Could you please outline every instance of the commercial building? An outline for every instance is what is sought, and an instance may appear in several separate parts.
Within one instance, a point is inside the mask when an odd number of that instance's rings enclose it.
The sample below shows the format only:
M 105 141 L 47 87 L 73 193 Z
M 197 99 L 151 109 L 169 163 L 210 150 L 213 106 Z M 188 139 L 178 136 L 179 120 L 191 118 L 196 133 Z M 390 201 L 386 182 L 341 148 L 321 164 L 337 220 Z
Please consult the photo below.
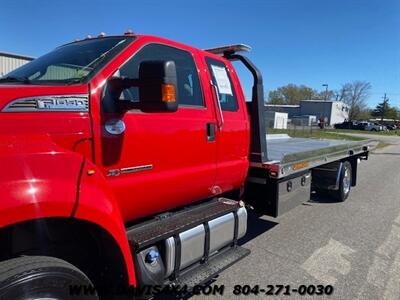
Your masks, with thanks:
M 34 59 L 33 57 L 20 55 L 11 53 L 4 52 L 0 52 L 0 77 L 23 65 L 30 61 Z
M 317 120 L 322 118 L 327 120 L 327 125 L 333 125 L 348 120 L 349 114 L 349 106 L 341 101 L 308 100 L 302 100 L 299 105 L 274 105 L 266 104 L 265 109 L 267 111 L 284 112 L 288 113 L 289 119 L 302 117 L 309 116 L 315 116 Z

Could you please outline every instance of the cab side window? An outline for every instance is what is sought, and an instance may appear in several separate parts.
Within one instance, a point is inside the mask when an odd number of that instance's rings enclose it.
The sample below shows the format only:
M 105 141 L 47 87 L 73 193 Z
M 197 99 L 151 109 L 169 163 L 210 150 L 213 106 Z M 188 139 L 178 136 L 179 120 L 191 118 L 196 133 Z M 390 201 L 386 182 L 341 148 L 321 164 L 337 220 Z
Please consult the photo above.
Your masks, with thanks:
M 222 110 L 227 111 L 238 111 L 238 104 L 236 94 L 232 82 L 230 75 L 226 66 L 223 62 L 207 57 L 206 58 L 206 62 L 210 73 L 212 78 L 213 83 L 216 87 L 218 92 L 218 99 L 220 103 Z
M 159 44 L 150 44 L 145 46 L 140 50 L 127 62 L 120 68 L 119 77 L 126 78 L 137 79 L 139 76 L 139 66 L 142 61 L 161 60 L 166 61 L 171 60 L 175 62 L 177 73 L 177 100 L 179 105 L 198 106 L 204 106 L 203 94 L 201 88 L 198 72 L 193 57 L 189 52 L 168 46 Z M 137 87 L 133 87 L 123 91 L 121 97 L 125 100 L 135 102 L 139 102 L 139 91 Z

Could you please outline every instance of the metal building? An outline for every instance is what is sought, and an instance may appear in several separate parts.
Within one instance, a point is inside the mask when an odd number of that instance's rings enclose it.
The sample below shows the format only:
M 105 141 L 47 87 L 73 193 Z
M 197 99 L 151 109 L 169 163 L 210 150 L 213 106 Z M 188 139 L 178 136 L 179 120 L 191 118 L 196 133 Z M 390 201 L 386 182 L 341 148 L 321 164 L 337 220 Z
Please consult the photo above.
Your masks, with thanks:
M 338 123 L 342 123 L 344 121 L 349 119 L 349 106 L 341 101 L 335 101 L 313 100 L 305 100 L 300 102 L 300 115 L 314 115 L 318 118 L 316 119 L 325 118 L 328 125 L 333 125 Z
M 290 119 L 307 117 L 314 116 L 318 119 L 322 118 L 327 119 L 327 124 L 332 125 L 348 120 L 349 116 L 349 106 L 342 102 L 338 101 L 311 100 L 310 100 L 302 100 L 299 105 L 275 105 L 265 104 L 265 111 L 287 112 Z
M 20 55 L 11 53 L 1 52 L 0 53 L 0 77 L 23 65 L 30 61 L 34 59 L 33 57 Z

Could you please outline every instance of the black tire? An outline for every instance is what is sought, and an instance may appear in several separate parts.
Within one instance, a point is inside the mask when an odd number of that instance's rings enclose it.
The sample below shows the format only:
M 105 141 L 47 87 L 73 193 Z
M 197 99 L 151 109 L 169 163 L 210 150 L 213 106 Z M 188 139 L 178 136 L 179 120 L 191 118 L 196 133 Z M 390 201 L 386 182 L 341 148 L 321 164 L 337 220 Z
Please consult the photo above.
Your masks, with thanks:
M 334 197 L 337 201 L 342 202 L 344 202 L 348 197 L 350 193 L 351 187 L 352 169 L 351 164 L 347 161 L 345 161 L 342 166 L 339 181 L 339 189 L 335 191 L 334 192 Z
M 374 128 L 370 130 L 376 132 L 378 130 Z
M 98 299 L 96 291 L 93 289 L 86 295 L 83 293 L 74 295 L 70 287 L 72 286 L 93 287 L 91 282 L 84 273 L 69 263 L 58 258 L 42 256 L 24 256 L 0 262 L 0 299 L 11 299 L 15 300 L 48 298 L 61 299 Z

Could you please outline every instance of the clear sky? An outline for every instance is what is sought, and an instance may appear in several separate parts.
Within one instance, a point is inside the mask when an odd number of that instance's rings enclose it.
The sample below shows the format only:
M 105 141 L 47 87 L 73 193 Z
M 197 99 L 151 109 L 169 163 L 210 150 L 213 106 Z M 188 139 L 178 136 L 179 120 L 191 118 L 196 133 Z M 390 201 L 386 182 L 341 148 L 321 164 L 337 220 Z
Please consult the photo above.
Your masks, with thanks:
M 323 89 L 322 84 L 327 83 L 330 89 L 338 89 L 342 83 L 357 80 L 365 80 L 371 83 L 373 88 L 368 104 L 374 107 L 386 91 L 392 105 L 400 106 L 400 0 L 254 0 L 242 1 L 236 0 L 192 1 L 188 0 L 138 1 L 90 1 L 56 0 L 16 1 L 2 0 L 0 6 L 0 51 L 12 52 L 34 56 L 39 56 L 59 45 L 90 34 L 95 35 L 102 31 L 108 34 L 120 34 L 130 27 L 136 32 L 157 35 L 183 42 L 200 48 L 204 48 L 233 43 L 245 43 L 251 45 L 253 49 L 249 56 L 263 72 L 266 91 L 291 83 L 304 84 L 319 90 Z M 239 72 L 243 81 L 246 95 L 250 95 L 250 77 L 239 67 Z

